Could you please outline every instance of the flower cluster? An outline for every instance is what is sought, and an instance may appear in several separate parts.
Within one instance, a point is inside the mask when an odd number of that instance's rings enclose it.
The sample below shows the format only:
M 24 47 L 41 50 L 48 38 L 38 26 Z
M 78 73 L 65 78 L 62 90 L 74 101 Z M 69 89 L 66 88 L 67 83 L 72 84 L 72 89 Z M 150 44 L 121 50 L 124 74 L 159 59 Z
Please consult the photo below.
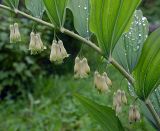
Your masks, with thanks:
M 90 72 L 90 68 L 88 64 L 88 62 L 86 58 L 83 58 L 82 60 L 78 57 L 75 58 L 74 73 L 75 73 L 74 77 L 77 78 L 84 78 L 88 77 L 88 75 Z
M 29 49 L 31 52 L 31 54 L 35 55 L 33 54 L 37 54 L 41 52 L 45 49 L 47 48 L 44 46 L 42 41 L 41 38 L 40 34 L 38 33 L 34 34 L 36 33 L 32 32 L 30 34 L 30 40 Z
M 129 115 L 129 122 L 132 123 L 137 121 L 140 120 L 140 114 L 138 110 L 138 107 L 136 105 L 132 105 L 130 106 Z
M 109 78 L 106 72 L 104 72 L 101 76 L 100 73 L 97 71 L 95 71 L 94 76 L 94 83 L 95 87 L 99 90 L 98 91 L 102 92 L 109 91 L 109 87 L 112 86 L 112 82 Z
M 51 62 L 56 62 L 54 63 L 59 64 L 63 63 L 63 60 L 67 57 L 69 57 L 69 55 L 64 47 L 63 43 L 60 39 L 58 42 L 55 40 L 53 40 L 51 48 L 50 59 Z
M 10 43 L 20 42 L 21 40 L 21 35 L 20 35 L 18 23 L 14 23 L 13 25 L 10 25 Z
M 114 93 L 113 102 L 113 106 L 116 111 L 117 114 L 121 112 L 122 110 L 122 106 L 123 104 L 127 104 L 127 99 L 125 93 L 125 91 L 118 90 L 116 91 L 118 92 Z

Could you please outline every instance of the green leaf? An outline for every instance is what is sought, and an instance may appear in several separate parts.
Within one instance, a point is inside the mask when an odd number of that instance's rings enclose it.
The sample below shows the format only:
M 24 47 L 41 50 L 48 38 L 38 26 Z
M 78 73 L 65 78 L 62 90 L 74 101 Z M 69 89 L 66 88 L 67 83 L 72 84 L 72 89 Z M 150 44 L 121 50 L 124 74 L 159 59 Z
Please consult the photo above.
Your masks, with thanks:
M 101 125 L 104 130 L 105 131 L 124 131 L 124 128 L 122 126 L 120 121 L 116 115 L 115 111 L 108 107 L 100 105 L 87 98 L 77 94 L 75 96 L 80 102 L 87 110 L 90 115 Z
M 140 101 L 140 108 L 143 114 L 147 119 L 154 127 L 158 129 L 156 122 L 153 117 L 151 113 L 148 109 L 146 105 L 143 101 Z
M 97 37 L 100 48 L 108 55 L 112 52 L 116 44 L 121 36 L 125 31 L 129 24 L 135 10 L 141 1 L 142 0 L 91 0 L 91 4 L 90 23 L 90 28 L 91 30 Z
M 19 0 L 4 0 L 4 4 L 5 4 L 10 7 L 12 8 L 16 8 L 17 9 L 19 4 Z
M 74 0 L 70 0 L 68 6 L 68 8 L 72 11 L 74 18 L 74 25 L 77 32 L 82 36 L 88 38 L 90 37 L 89 26 L 89 15 L 90 9 L 89 4 L 89 0 L 77 0 L 79 1 Z
M 31 12 L 33 16 L 38 18 L 42 18 L 43 14 L 45 10 L 45 9 L 44 5 L 43 0 L 25 0 L 26 9 L 27 8 L 30 12 L 31 10 Z
M 43 0 L 47 11 L 49 17 L 51 21 L 54 25 L 58 27 L 62 27 L 64 24 L 66 11 L 66 7 L 68 2 L 68 0 Z
M 153 92 L 150 97 L 150 99 L 152 103 L 152 106 L 153 104 L 155 111 L 156 109 L 157 115 L 158 113 L 160 117 L 160 86 L 154 91 Z
M 144 44 L 144 46 L 142 50 L 142 54 L 141 55 L 138 63 L 133 73 L 133 74 L 135 78 L 135 90 L 140 99 L 144 100 L 148 98 L 148 97 L 152 92 L 153 91 L 157 88 L 160 82 L 160 36 L 160 28 L 159 28 L 150 35 Z
M 136 10 L 138 11 L 135 11 L 129 32 L 123 34 L 123 35 L 120 39 L 116 45 L 114 50 L 113 52 L 113 56 L 118 62 L 120 64 L 130 73 L 132 73 L 133 70 L 137 64 L 138 61 L 142 50 L 143 45 L 148 36 L 149 29 L 149 25 L 147 20 L 143 15 L 141 10 Z

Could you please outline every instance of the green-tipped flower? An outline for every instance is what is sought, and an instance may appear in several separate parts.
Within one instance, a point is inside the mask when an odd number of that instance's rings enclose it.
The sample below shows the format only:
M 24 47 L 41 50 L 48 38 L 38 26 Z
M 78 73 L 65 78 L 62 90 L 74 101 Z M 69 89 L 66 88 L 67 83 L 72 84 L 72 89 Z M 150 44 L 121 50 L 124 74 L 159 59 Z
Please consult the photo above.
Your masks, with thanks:
M 54 63 L 59 64 L 63 63 L 63 60 L 70 55 L 67 54 L 67 53 L 66 49 L 65 49 L 62 41 L 60 39 L 58 42 L 55 40 L 53 40 L 51 49 L 50 58 L 51 63 L 52 62 L 56 62 Z
M 95 71 L 94 76 L 94 82 L 95 86 L 98 90 L 98 91 L 102 92 L 109 91 L 109 88 L 106 82 L 106 78 L 102 75 L 100 75 L 98 71 Z
M 130 108 L 129 113 L 129 117 L 128 118 L 130 123 L 136 122 L 136 121 L 140 120 L 140 114 L 138 110 L 138 107 L 134 105 L 135 106 L 131 105 Z
M 57 52 L 56 54 L 57 50 L 57 44 L 56 46 L 57 41 L 55 40 L 53 40 L 51 48 L 50 59 L 51 62 L 55 62 L 57 59 Z
M 105 77 L 107 85 L 110 86 L 112 86 L 112 82 L 108 76 L 106 72 L 104 72 L 103 75 Z
M 14 29 L 15 37 L 16 41 L 21 41 L 21 35 L 20 35 L 18 23 L 15 23 L 14 25 Z
M 125 91 L 123 91 L 121 92 L 122 98 L 122 102 L 125 104 L 127 104 L 127 100 L 126 96 Z
M 29 49 L 31 52 L 31 54 L 34 54 L 32 55 L 40 53 L 41 52 L 45 49 L 47 48 L 44 46 L 39 33 L 35 34 L 34 32 L 31 32 L 30 36 L 30 40 Z
M 10 25 L 10 43 L 13 43 L 21 41 L 21 36 L 19 30 L 18 23 L 13 24 L 15 25 Z
M 122 106 L 122 105 L 127 103 L 127 99 L 124 91 L 119 90 L 118 89 L 116 93 L 114 93 L 113 100 L 113 106 L 117 113 L 120 113 L 121 110 L 120 110 Z
M 15 40 L 14 27 L 13 25 L 10 25 L 10 43 L 14 43 Z
M 64 58 L 69 57 L 69 55 L 64 47 L 63 43 L 60 39 L 58 42 L 60 48 L 61 54 L 61 56 L 64 60 Z
M 88 62 L 86 58 L 83 58 L 81 61 L 79 57 L 76 57 L 75 61 L 74 70 L 75 75 L 73 76 L 77 79 L 78 78 L 84 78 L 88 77 L 89 71 L 90 73 L 90 68 L 88 64 Z

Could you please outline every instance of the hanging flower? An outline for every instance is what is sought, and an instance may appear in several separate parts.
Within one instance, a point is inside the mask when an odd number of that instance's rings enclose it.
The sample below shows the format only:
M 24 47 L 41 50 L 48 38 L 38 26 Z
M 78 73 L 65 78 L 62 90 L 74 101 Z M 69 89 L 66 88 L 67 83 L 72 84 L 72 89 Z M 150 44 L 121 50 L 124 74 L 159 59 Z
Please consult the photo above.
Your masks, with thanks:
M 82 61 L 83 65 L 83 71 L 88 74 L 89 72 L 90 74 L 90 68 L 88 64 L 88 62 L 86 58 L 84 58 L 82 59 L 83 63 Z
M 86 58 L 83 58 L 81 61 L 79 57 L 76 57 L 75 61 L 74 70 L 75 75 L 73 76 L 76 78 L 84 78 L 88 77 L 89 71 L 90 73 L 90 68 L 88 64 L 88 62 Z
M 19 29 L 18 23 L 15 23 L 14 26 L 15 39 L 17 41 L 21 41 L 21 37 Z
M 14 43 L 15 40 L 14 27 L 13 25 L 10 25 L 10 43 Z
M 19 30 L 18 23 L 14 23 L 14 25 L 10 25 L 10 43 L 18 42 L 21 41 L 21 36 Z
M 127 99 L 124 91 L 119 90 L 118 89 L 116 93 L 114 93 L 113 100 L 113 106 L 116 111 L 117 114 L 121 112 L 122 107 L 123 103 L 126 104 L 127 103 Z
M 127 104 L 127 100 L 126 96 L 125 91 L 123 91 L 121 92 L 122 98 L 122 102 L 125 104 Z
M 134 105 L 132 105 L 130 106 L 129 115 L 129 122 L 132 123 L 137 121 L 140 120 L 140 114 L 138 110 L 138 107 Z
M 47 48 L 44 46 L 39 33 L 35 34 L 34 32 L 31 32 L 30 36 L 30 40 L 29 49 L 31 52 L 31 54 L 34 54 L 32 55 L 40 53 L 41 52 L 45 49 Z
M 104 72 L 103 75 L 105 77 L 107 85 L 110 86 L 112 86 L 112 82 L 109 78 L 106 72 Z
M 53 40 L 51 48 L 50 59 L 51 62 L 55 62 L 57 59 L 57 52 L 56 54 L 57 50 L 57 43 L 56 45 L 57 41 L 55 40 Z
M 95 71 L 94 76 L 94 81 L 95 87 L 99 90 L 97 91 L 104 92 L 109 90 L 109 88 L 106 82 L 106 78 L 102 75 L 100 75 L 98 71 Z
M 52 62 L 56 62 L 54 63 L 59 64 L 63 63 L 63 60 L 70 55 L 68 54 L 67 53 L 66 49 L 65 49 L 62 41 L 60 39 L 58 42 L 55 40 L 53 40 L 51 49 L 50 58 L 51 63 Z
M 62 41 L 60 39 L 58 42 L 60 48 L 61 54 L 61 56 L 64 60 L 64 58 L 69 57 L 69 53 L 68 55 L 66 50 L 67 49 L 65 49 Z

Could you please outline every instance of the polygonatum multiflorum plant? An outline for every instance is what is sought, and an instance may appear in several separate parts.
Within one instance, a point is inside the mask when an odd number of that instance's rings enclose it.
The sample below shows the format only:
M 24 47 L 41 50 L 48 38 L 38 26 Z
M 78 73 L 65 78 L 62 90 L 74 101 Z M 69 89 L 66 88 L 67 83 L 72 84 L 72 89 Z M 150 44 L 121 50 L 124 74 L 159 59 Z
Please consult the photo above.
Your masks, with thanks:
M 57 31 L 69 36 L 70 36 L 87 45 L 102 56 L 108 63 L 112 65 L 125 77 L 128 82 L 128 86 L 131 96 L 136 100 L 131 104 L 127 114 L 130 123 L 133 123 L 141 119 L 140 109 L 135 102 L 139 101 L 144 104 L 142 112 L 147 109 L 154 118 L 149 120 L 154 124 L 155 128 L 160 129 L 160 117 L 154 108 L 156 102 L 151 102 L 153 95 L 159 93 L 158 87 L 160 83 L 160 28 L 155 31 L 148 36 L 149 26 L 147 19 L 143 16 L 142 11 L 138 10 L 141 0 L 33 0 L 25 0 L 25 4 L 30 13 L 30 14 L 18 10 L 19 0 L 5 0 L 4 4 L 0 4 L 0 8 L 26 17 L 44 26 L 47 26 L 53 29 L 55 35 L 49 49 L 44 45 L 40 34 L 37 29 L 32 29 L 30 35 L 29 51 L 31 52 L 31 55 L 36 55 L 40 53 L 45 49 L 50 50 L 50 61 L 56 64 L 62 64 L 64 59 L 70 56 L 64 46 L 62 40 L 60 40 L 56 34 Z M 82 104 L 87 109 L 89 114 L 98 121 L 105 131 L 121 131 L 125 130 L 118 117 L 127 102 L 126 92 L 122 89 L 118 89 L 113 96 L 113 105 L 112 107 L 100 105 L 85 97 L 78 94 L 74 95 Z M 94 71 L 94 80 L 93 80 L 95 87 L 99 93 L 109 93 L 112 88 L 112 83 L 114 83 L 105 71 L 102 72 L 98 71 Z M 83 79 L 89 76 L 91 71 L 88 60 L 83 56 L 78 56 L 75 58 L 74 75 L 76 79 Z M 16 43 L 22 41 L 21 37 L 20 28 L 17 22 L 13 22 L 10 26 L 10 43 Z M 74 19 L 74 26 L 77 32 L 77 34 L 69 30 L 64 27 L 66 15 L 66 9 L 68 9 L 72 12 Z M 50 21 L 50 22 L 42 20 L 44 12 L 46 12 Z M 91 41 L 91 36 L 95 36 L 97 42 Z M 146 113 L 146 117 L 149 118 Z

